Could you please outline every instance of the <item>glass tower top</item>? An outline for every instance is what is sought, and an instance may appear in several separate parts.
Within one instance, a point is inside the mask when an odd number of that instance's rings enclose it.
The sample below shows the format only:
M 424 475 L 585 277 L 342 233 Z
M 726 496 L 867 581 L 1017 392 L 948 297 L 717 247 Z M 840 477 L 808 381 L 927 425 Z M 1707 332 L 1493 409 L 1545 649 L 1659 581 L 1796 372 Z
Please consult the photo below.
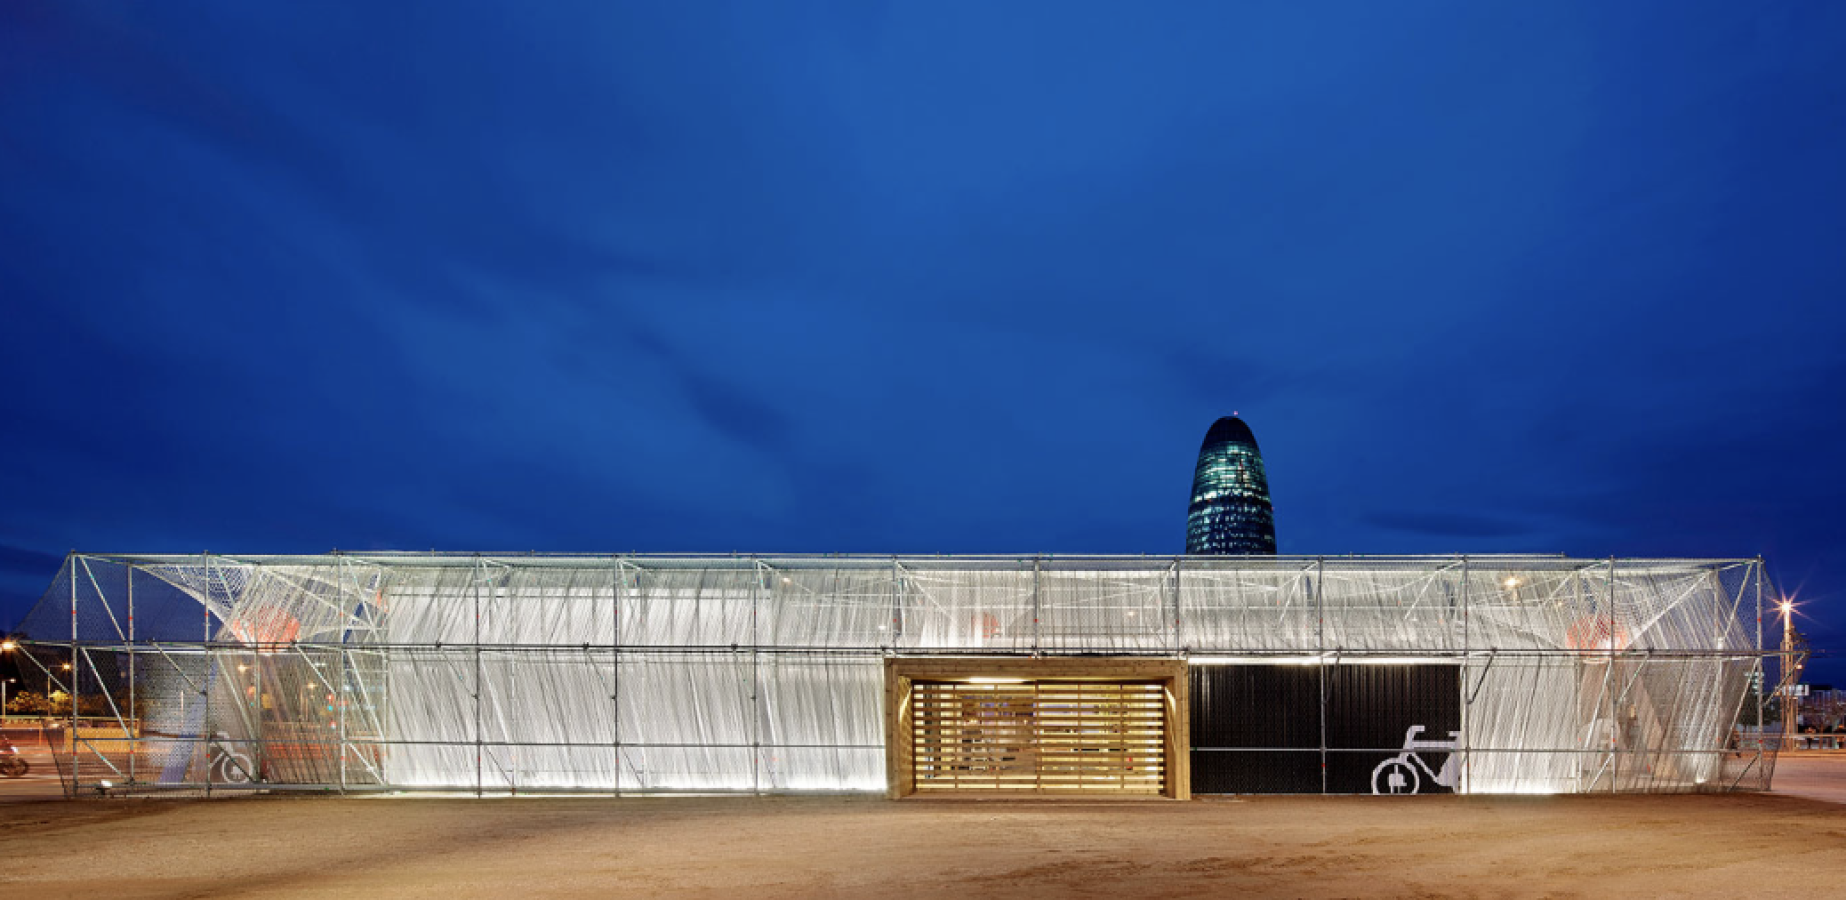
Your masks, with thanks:
M 1253 434 L 1245 423 L 1234 416 L 1217 419 L 1208 432 L 1199 452 L 1189 509 L 1186 552 L 1193 555 L 1262 554 L 1273 555 L 1276 551 L 1272 506 L 1260 452 Z

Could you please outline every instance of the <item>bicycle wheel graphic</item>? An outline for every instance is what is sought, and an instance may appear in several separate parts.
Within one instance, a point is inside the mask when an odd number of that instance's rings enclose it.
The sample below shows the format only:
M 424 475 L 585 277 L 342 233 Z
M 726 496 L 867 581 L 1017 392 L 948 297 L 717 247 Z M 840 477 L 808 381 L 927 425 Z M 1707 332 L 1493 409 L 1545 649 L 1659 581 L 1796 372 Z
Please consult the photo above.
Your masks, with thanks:
M 1377 794 L 1417 794 L 1420 788 L 1420 778 L 1415 767 L 1403 757 L 1397 757 L 1387 760 L 1375 768 L 1372 777 L 1372 793 Z
M 250 769 L 250 761 L 241 754 L 226 753 L 219 757 L 217 766 L 218 772 L 218 779 L 219 783 L 240 784 L 251 782 Z

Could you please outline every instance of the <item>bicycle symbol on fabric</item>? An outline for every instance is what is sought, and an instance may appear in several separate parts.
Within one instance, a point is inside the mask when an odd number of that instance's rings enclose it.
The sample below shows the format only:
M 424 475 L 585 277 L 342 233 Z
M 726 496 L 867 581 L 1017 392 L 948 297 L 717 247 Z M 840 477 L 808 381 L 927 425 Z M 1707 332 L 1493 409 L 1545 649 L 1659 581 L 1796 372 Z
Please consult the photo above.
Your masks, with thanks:
M 1371 775 L 1372 794 L 1419 794 L 1422 780 L 1418 773 L 1419 768 L 1438 786 L 1454 789 L 1458 782 L 1460 755 L 1453 752 L 1459 745 L 1461 732 L 1449 732 L 1451 739 L 1444 741 L 1427 741 L 1417 739 L 1425 730 L 1425 726 L 1415 725 L 1407 729 L 1401 753 L 1378 764 Z M 1439 770 L 1432 769 L 1416 751 L 1435 750 L 1448 751 L 1448 757 Z
M 217 783 L 242 784 L 251 782 L 255 766 L 248 755 L 233 748 L 227 748 L 218 742 L 229 740 L 229 735 L 225 732 L 221 731 L 216 733 L 214 738 L 208 749 L 209 769 L 209 779 Z

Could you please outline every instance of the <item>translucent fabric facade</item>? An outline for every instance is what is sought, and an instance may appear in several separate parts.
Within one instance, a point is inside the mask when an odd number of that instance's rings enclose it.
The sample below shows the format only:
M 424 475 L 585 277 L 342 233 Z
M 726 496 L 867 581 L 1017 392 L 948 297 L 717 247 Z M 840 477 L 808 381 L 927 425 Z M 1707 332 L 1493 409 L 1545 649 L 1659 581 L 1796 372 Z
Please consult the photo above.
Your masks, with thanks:
M 1192 555 L 1253 554 L 1273 555 L 1276 551 L 1273 511 L 1261 455 L 1252 432 L 1244 422 L 1234 416 L 1218 419 L 1208 431 L 1198 457 L 1188 513 L 1187 553 Z
M 1745 688 L 1764 663 L 1759 620 L 1774 595 L 1757 560 L 1578 560 L 1553 557 L 1292 558 L 1276 557 L 764 557 L 361 555 L 249 557 L 72 555 L 21 630 L 22 652 L 79 703 L 58 761 L 72 791 L 252 789 L 657 792 L 884 791 L 883 660 L 893 656 L 1124 656 L 1190 660 L 1195 666 L 1443 665 L 1459 672 L 1445 701 L 1460 708 L 1458 789 L 1473 792 L 1687 791 L 1767 786 L 1770 759 L 1732 748 L 1734 726 L 1761 720 Z

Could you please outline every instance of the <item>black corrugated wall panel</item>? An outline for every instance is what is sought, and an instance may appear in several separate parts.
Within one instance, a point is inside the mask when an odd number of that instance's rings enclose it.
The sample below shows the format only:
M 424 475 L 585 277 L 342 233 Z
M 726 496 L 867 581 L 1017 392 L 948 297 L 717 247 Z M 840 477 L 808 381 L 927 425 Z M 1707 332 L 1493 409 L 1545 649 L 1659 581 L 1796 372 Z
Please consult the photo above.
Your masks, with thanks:
M 1194 793 L 1336 793 L 1449 792 L 1458 780 L 1458 765 L 1450 765 L 1450 749 L 1460 729 L 1461 699 L 1457 665 L 1197 665 L 1191 669 L 1191 778 Z M 1406 736 L 1413 725 L 1424 729 L 1412 739 Z

